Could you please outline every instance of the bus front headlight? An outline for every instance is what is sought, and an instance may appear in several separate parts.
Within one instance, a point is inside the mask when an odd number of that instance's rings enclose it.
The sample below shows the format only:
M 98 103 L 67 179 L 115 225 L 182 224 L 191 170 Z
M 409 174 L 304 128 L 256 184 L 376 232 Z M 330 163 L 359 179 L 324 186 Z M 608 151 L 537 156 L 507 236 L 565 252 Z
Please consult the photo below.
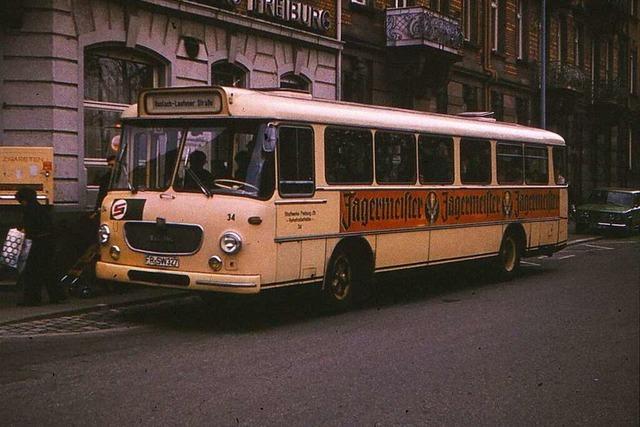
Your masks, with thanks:
M 220 239 L 220 246 L 223 252 L 230 255 L 239 252 L 242 246 L 242 240 L 239 234 L 234 232 L 230 231 L 223 234 Z
M 103 245 L 107 243 L 109 241 L 110 235 L 110 228 L 105 224 L 101 224 L 99 228 L 98 233 L 98 237 L 99 243 Z

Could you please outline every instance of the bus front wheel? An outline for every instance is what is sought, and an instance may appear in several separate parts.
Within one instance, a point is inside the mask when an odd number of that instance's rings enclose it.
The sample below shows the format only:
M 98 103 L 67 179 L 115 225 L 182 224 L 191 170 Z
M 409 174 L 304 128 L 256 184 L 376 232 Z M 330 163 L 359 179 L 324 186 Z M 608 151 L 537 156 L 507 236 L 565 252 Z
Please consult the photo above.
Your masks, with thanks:
M 520 267 L 521 255 L 521 249 L 519 241 L 515 233 L 509 232 L 503 237 L 496 263 L 496 272 L 499 278 L 505 280 L 510 280 L 516 275 Z
M 330 309 L 343 310 L 349 307 L 353 301 L 355 288 L 358 280 L 358 273 L 352 258 L 345 250 L 339 249 L 332 255 L 328 268 L 323 287 L 323 297 Z

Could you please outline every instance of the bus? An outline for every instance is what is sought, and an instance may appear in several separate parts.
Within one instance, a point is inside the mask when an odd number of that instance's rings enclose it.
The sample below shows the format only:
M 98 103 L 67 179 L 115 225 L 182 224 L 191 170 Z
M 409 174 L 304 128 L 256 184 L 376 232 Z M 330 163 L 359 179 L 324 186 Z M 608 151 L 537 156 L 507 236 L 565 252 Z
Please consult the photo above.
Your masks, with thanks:
M 320 284 L 325 300 L 336 308 L 347 307 L 370 283 L 376 273 L 485 258 L 502 277 L 511 278 L 519 269 L 521 257 L 555 253 L 567 244 L 567 194 L 564 139 L 555 133 L 483 117 L 462 117 L 311 98 L 310 94 L 278 90 L 252 90 L 228 87 L 155 88 L 141 93 L 138 102 L 123 113 L 121 142 L 109 192 L 102 205 L 99 231 L 100 257 L 96 268 L 98 279 L 205 292 L 255 294 L 265 290 L 296 285 Z

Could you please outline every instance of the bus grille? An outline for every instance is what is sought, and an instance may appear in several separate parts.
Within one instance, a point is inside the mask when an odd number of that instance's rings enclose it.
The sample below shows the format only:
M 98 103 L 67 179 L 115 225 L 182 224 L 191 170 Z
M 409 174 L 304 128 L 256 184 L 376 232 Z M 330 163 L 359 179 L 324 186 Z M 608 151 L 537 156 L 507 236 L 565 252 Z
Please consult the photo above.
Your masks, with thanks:
M 129 246 L 134 250 L 160 254 L 190 254 L 196 252 L 201 246 L 203 231 L 201 227 L 197 225 L 148 222 L 139 222 L 134 221 L 126 223 L 124 227 L 126 240 Z

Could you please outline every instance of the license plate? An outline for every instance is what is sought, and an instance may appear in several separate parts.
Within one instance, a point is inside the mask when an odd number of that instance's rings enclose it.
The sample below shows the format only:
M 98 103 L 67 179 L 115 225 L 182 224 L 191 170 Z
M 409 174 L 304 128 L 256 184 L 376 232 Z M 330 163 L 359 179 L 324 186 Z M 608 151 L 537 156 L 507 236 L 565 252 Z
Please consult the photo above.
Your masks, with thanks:
M 179 266 L 179 258 L 175 257 L 165 256 L 145 255 L 145 264 L 151 266 L 165 267 L 178 268 Z

